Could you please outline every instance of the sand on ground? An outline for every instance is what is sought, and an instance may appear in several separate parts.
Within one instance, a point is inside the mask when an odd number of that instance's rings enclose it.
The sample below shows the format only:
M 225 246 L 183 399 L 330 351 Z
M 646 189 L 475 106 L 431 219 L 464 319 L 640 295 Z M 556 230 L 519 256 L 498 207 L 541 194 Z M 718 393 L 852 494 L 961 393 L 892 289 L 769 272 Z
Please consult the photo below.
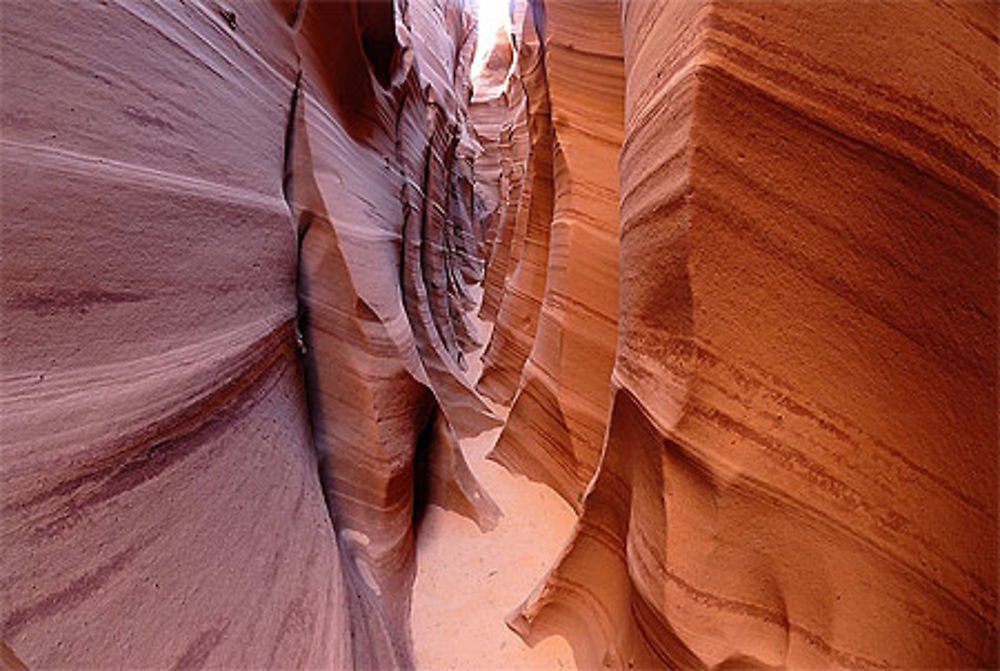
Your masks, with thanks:
M 425 670 L 575 669 L 572 651 L 564 638 L 552 635 L 531 649 L 505 624 L 505 617 L 527 597 L 549 569 L 568 538 L 576 517 L 570 507 L 550 488 L 515 475 L 485 458 L 502 430 L 498 428 L 461 441 L 461 447 L 473 473 L 504 513 L 494 530 L 483 534 L 472 521 L 436 506 L 428 506 L 417 534 L 417 574 L 413 593 L 411 623 L 416 667 Z M 478 353 L 470 359 L 469 377 L 474 380 L 479 374 L 480 362 Z M 488 327 L 483 326 L 482 342 L 488 342 Z

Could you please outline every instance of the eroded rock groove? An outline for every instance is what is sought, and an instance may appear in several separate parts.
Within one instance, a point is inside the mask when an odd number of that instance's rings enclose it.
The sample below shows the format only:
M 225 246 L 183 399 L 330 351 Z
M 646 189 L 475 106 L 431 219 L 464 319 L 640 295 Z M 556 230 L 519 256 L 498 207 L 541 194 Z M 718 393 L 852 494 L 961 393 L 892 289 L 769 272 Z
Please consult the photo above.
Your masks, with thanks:
M 62 2 L 6 2 L 0 14 L 1 244 L 0 270 L 0 664 L 6 668 L 391 668 L 577 666 L 581 668 L 992 668 L 998 664 L 997 263 L 1000 19 L 994 2 L 810 3 L 787 0 L 518 0 L 504 4 L 508 25 L 479 37 L 472 0 L 279 0 L 231 4 L 215 0 Z M 474 73 L 477 39 L 490 41 Z

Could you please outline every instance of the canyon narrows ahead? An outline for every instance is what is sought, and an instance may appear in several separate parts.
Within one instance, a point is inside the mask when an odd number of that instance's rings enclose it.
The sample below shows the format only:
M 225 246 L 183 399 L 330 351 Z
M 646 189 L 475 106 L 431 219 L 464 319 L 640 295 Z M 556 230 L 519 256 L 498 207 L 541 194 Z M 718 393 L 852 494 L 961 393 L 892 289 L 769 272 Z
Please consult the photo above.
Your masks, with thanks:
M 581 668 L 990 668 L 998 665 L 998 281 L 1000 12 L 993 1 L 517 0 L 475 75 L 476 8 L 472 0 L 9 0 L 0 5 L 0 251 L 0 566 L 0 668 L 501 668 L 574 664 Z

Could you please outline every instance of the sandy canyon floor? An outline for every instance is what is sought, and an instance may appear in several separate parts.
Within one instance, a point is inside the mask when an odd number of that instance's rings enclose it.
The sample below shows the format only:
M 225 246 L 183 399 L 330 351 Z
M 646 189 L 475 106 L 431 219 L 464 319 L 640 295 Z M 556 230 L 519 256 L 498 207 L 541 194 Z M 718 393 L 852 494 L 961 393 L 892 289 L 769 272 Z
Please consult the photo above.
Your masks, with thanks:
M 472 472 L 504 513 L 494 529 L 484 534 L 471 520 L 433 505 L 428 507 L 417 533 L 417 573 L 412 600 L 412 631 L 416 668 L 429 670 L 542 669 L 575 669 L 573 654 L 564 637 L 550 636 L 531 649 L 505 623 L 505 616 L 526 598 L 551 565 L 571 531 L 575 517 L 571 508 L 551 489 L 518 476 L 486 458 L 501 432 L 500 427 L 461 440 L 461 447 Z M 471 359 L 468 375 L 474 381 L 481 371 L 481 349 Z M 489 342 L 490 324 L 481 324 L 480 342 Z M 494 407 L 495 412 L 504 413 L 503 407 Z
M 499 428 L 463 441 L 462 446 L 471 468 L 505 514 L 496 528 L 484 535 L 472 521 L 434 506 L 429 507 L 419 531 L 417 551 L 417 576 L 413 595 L 412 628 L 416 666 L 421 669 L 575 669 L 571 650 L 563 637 L 552 636 L 531 649 L 505 624 L 504 617 L 525 598 L 548 569 L 568 535 L 574 521 L 571 509 L 550 489 L 514 475 L 485 457 L 499 433 Z

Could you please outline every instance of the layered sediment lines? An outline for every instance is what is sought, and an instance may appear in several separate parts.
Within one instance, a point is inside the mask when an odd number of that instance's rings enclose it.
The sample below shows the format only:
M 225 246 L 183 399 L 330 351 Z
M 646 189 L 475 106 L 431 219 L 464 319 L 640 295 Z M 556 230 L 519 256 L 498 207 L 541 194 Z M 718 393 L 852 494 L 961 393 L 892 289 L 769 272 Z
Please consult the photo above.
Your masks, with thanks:
M 554 144 L 545 60 L 545 46 L 536 27 L 536 13 L 531 5 L 523 16 L 517 64 L 524 97 L 528 142 L 526 165 L 514 219 L 505 223 L 513 226 L 509 233 L 501 231 L 500 236 L 510 235 L 510 242 L 503 244 L 506 267 L 491 339 L 483 358 L 483 371 L 476 388 L 494 402 L 509 405 L 517 390 L 522 367 L 531 351 L 545 289 L 554 193 L 553 160 Z M 492 292 L 488 283 L 486 293 Z M 482 315 L 489 317 L 489 309 Z M 518 97 L 511 101 L 517 105 Z
M 997 664 L 997 144 L 997 15 L 987 4 L 875 3 L 846 7 L 817 3 L 624 1 L 621 12 L 625 67 L 625 137 L 621 153 L 620 306 L 611 409 L 602 455 L 574 534 L 551 573 L 511 621 L 530 642 L 556 630 L 572 638 L 581 666 L 779 667 L 988 667 Z M 508 442 L 503 461 L 529 465 L 543 453 L 538 442 Z M 560 35 L 560 14 L 546 1 L 546 32 Z M 523 399 L 534 374 L 534 354 L 521 378 Z M 557 426 L 538 409 L 528 417 L 535 425 Z M 558 96 L 552 92 L 551 118 L 560 119 Z M 546 69 L 554 91 L 555 66 Z
M 481 72 L 476 74 L 474 91 L 469 110 L 470 124 L 479 147 L 474 163 L 475 177 L 475 214 L 484 233 L 486 266 L 479 315 L 488 320 L 495 320 L 505 285 L 515 224 L 523 187 L 529 146 L 524 91 L 517 60 L 518 53 L 510 42 L 516 38 L 502 30 L 498 35 Z
M 526 104 L 518 66 L 515 60 L 506 63 L 509 74 L 502 89 L 485 93 L 477 86 L 470 108 L 470 119 L 481 147 L 475 161 L 477 214 L 486 237 L 486 266 L 479 315 L 488 321 L 496 319 L 511 263 L 512 243 L 520 205 L 526 195 L 524 191 L 529 147 Z
M 491 457 L 512 469 L 549 484 L 577 509 L 594 470 L 603 440 L 610 398 L 610 382 L 617 332 L 618 304 L 618 190 L 617 159 L 622 140 L 624 80 L 618 3 L 617 2 L 550 2 L 536 5 L 535 15 L 545 17 L 535 23 L 543 49 L 552 123 L 554 202 L 549 237 L 545 287 L 530 354 L 524 366 L 508 420 Z
M 448 505 L 488 526 L 498 513 L 466 468 L 453 433 L 477 430 L 493 421 L 462 373 L 462 354 L 477 344 L 464 319 L 476 305 L 465 285 L 482 280 L 485 239 L 472 215 L 472 143 L 465 121 L 474 24 L 461 5 L 432 1 L 396 7 L 390 2 L 184 3 L 24 3 L 3 8 L 3 249 L 3 310 L 2 555 L 5 574 L 0 599 L 0 638 L 30 667 L 410 667 L 409 592 L 413 577 L 413 522 L 423 499 Z
M 0 637 L 31 668 L 233 665 L 345 665 L 350 658 L 342 564 L 318 479 L 295 336 L 297 244 L 282 191 L 281 157 L 296 63 L 292 40 L 282 17 L 262 4 L 241 10 L 236 33 L 213 7 L 193 4 L 9 4 L 3 8 L 3 390 Z
M 486 409 L 468 386 L 461 371 L 461 353 L 476 344 L 462 324 L 462 313 L 473 306 L 464 292 L 465 272 L 478 279 L 483 271 L 474 265 L 476 239 L 469 207 L 459 207 L 463 193 L 471 205 L 470 154 L 462 151 L 470 25 L 459 8 L 433 2 L 412 6 L 396 20 L 390 5 L 359 4 L 360 38 L 355 40 L 349 5 L 315 3 L 306 6 L 299 33 L 304 42 L 300 117 L 293 125 L 292 168 L 287 178 L 301 238 L 300 293 L 307 366 L 313 431 L 322 463 L 322 476 L 350 581 L 355 663 L 362 668 L 409 666 L 409 593 L 413 578 L 415 477 L 431 475 L 429 464 L 452 465 L 451 474 L 465 474 L 457 495 L 479 493 L 462 466 L 455 442 L 446 439 L 453 426 L 467 433 L 486 420 Z M 484 525 L 495 515 L 484 492 L 478 503 L 449 499 L 464 512 L 482 509 Z M 361 84 L 331 78 L 348 77 L 369 62 L 376 76 Z M 435 15 L 443 17 L 449 30 L 433 30 L 426 25 Z M 454 62 L 438 61 L 434 54 L 454 54 Z M 396 43 L 398 33 L 410 43 Z
M 491 458 L 557 491 L 577 512 L 573 533 L 508 624 L 530 644 L 561 633 L 583 668 L 978 668 L 998 665 L 997 287 L 1000 54 L 997 8 L 988 2 L 808 3 L 789 0 L 535 0 L 517 2 L 472 92 L 473 22 L 468 7 L 448 1 L 66 2 L 6 3 L 2 13 L 0 343 L 0 660 L 15 667 L 411 668 L 410 616 L 416 533 L 428 501 L 492 529 L 501 513 L 468 468 L 458 442 L 500 424 L 491 403 L 510 409 Z M 476 312 L 494 327 L 481 363 Z

